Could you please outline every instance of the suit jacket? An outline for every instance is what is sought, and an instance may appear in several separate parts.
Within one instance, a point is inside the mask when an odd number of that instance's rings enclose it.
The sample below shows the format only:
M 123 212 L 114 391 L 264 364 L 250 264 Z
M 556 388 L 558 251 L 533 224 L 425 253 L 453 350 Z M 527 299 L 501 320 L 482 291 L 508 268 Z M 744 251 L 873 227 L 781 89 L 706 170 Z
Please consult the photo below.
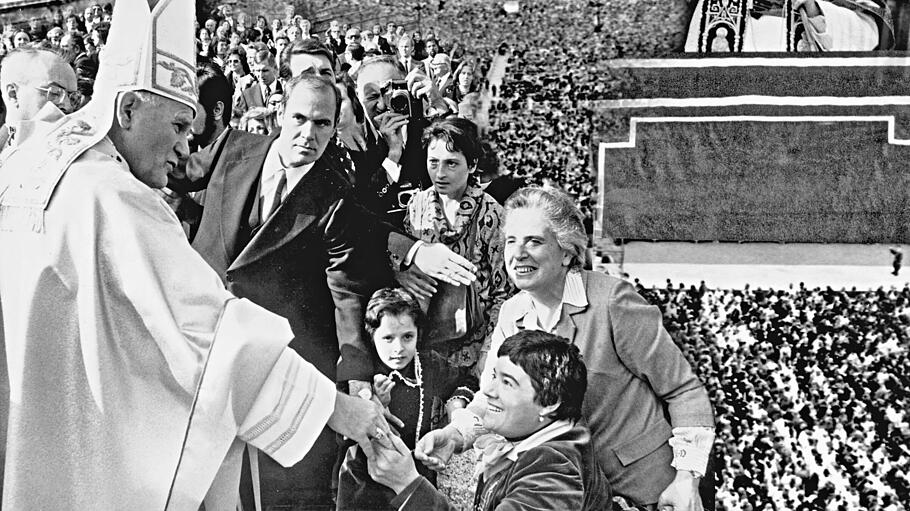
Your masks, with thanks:
M 256 229 L 250 225 L 250 218 L 259 206 L 258 182 L 267 152 L 275 137 L 245 134 L 226 144 L 214 167 L 206 193 L 206 202 L 200 227 L 193 245 L 219 274 L 230 291 L 287 318 L 295 335 L 290 346 L 329 377 L 338 381 L 372 379 L 372 344 L 363 328 L 363 309 L 370 294 L 377 288 L 391 283 L 391 274 L 385 248 L 406 253 L 409 243 L 389 243 L 389 228 L 373 218 L 354 202 L 352 189 L 343 175 L 323 156 L 290 192 L 275 213 Z
M 421 118 L 410 121 L 408 125 L 408 139 L 399 162 L 402 166 L 399 180 L 395 183 L 389 183 L 386 175 L 386 171 L 382 165 L 388 154 L 388 146 L 385 141 L 370 134 L 366 151 L 350 151 L 350 156 L 355 168 L 354 186 L 357 199 L 365 207 L 398 229 L 402 228 L 409 198 L 415 192 L 428 188 L 432 184 L 426 170 L 426 153 L 422 146 L 421 139 L 423 131 L 430 123 L 427 119 Z
M 554 333 L 566 338 L 579 347 L 588 370 L 588 388 L 583 407 L 583 417 L 591 431 L 595 451 L 615 493 L 641 504 L 657 503 L 660 494 L 675 477 L 675 471 L 670 464 L 674 455 L 668 443 L 673 426 L 714 426 L 713 411 L 706 390 L 663 326 L 661 313 L 658 308 L 647 303 L 628 282 L 601 273 L 582 271 L 582 277 L 588 302 L 585 308 L 563 303 L 563 311 Z M 503 303 L 493 341 L 506 338 L 525 327 L 525 319 L 530 310 L 530 295 L 520 293 Z
M 240 91 L 242 92 L 237 96 L 233 111 L 232 117 L 239 119 L 248 111 L 253 108 L 262 107 L 267 106 L 262 96 L 262 90 L 258 81 L 254 81 L 248 86 Z M 273 94 L 281 91 L 281 87 L 280 82 L 276 80 L 273 86 Z
M 479 480 L 472 509 L 486 511 L 515 511 L 529 509 L 596 511 L 610 509 L 610 491 L 592 453 L 588 431 L 582 427 L 576 426 L 565 433 L 528 450 L 520 454 L 515 462 L 486 481 Z M 427 479 L 420 477 L 392 501 L 393 508 L 405 511 L 446 511 L 460 509 L 449 502 L 446 496 L 434 488 Z
M 379 50 L 382 54 L 393 55 L 394 53 L 390 45 L 388 40 L 384 37 L 380 35 L 377 40 L 377 45 Z

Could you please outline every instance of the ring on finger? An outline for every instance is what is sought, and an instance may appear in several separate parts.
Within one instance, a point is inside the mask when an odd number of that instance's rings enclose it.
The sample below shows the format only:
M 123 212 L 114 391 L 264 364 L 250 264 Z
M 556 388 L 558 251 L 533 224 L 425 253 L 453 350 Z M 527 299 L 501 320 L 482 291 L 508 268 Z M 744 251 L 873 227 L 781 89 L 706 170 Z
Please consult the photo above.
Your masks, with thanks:
M 377 438 L 383 438 L 386 436 L 386 432 L 381 429 L 382 428 L 377 427 L 376 429 L 375 436 Z

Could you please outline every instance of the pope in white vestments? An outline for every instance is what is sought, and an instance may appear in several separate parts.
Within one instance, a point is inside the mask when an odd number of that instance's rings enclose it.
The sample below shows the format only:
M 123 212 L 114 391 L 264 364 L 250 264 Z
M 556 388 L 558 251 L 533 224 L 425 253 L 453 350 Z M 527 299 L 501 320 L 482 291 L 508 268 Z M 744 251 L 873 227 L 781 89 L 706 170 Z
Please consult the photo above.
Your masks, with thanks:
M 10 396 L 2 506 L 10 510 L 198 510 L 204 499 L 207 511 L 236 508 L 241 450 L 247 442 L 287 466 L 301 459 L 326 423 L 357 440 L 369 442 L 363 430 L 382 437 L 389 427 L 372 403 L 338 394 L 333 384 L 285 345 L 293 338 L 286 320 L 226 291 L 217 275 L 188 244 L 177 217 L 155 191 L 140 180 L 108 133 L 126 91 L 147 91 L 190 113 L 195 106 L 193 4 L 187 0 L 162 0 L 151 8 L 143 0 L 118 0 L 92 103 L 66 118 L 49 102 L 21 144 L 0 155 L 0 301 L 3 310 L 0 338 L 5 349 Z

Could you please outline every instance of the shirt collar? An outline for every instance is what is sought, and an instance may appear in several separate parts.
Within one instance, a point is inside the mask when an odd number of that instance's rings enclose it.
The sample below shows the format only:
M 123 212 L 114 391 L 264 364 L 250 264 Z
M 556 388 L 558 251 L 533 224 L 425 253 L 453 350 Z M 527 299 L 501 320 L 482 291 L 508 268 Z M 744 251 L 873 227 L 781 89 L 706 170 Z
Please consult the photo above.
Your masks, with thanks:
M 565 280 L 562 298 L 558 308 L 559 314 L 555 319 L 554 329 L 561 317 L 562 311 L 564 305 L 571 305 L 575 307 L 584 308 L 588 306 L 588 302 L 581 271 L 570 270 L 567 274 Z M 529 294 L 527 294 L 528 304 L 526 315 L 536 322 L 538 328 L 546 330 L 537 312 L 537 304 Z
M 558 420 L 541 429 L 517 444 L 505 456 L 514 462 L 520 454 L 540 445 L 559 436 L 572 429 L 573 423 L 567 420 Z
M 284 167 L 273 140 L 273 145 L 268 151 L 263 163 L 262 174 L 262 180 L 263 184 L 273 181 L 280 170 L 285 169 L 287 182 L 287 191 L 292 190 L 296 183 L 313 168 L 316 162 L 297 167 Z
M 588 306 L 588 302 L 581 272 L 579 271 L 570 270 L 566 276 L 563 294 L 562 303 L 571 305 L 582 308 Z

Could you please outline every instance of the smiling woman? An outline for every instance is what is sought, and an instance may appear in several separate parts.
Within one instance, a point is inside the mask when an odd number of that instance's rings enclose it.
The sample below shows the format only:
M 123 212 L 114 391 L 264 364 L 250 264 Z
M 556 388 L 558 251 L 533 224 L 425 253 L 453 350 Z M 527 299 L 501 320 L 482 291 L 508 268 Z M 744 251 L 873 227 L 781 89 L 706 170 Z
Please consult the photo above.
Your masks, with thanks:
M 564 339 L 544 332 L 525 330 L 505 340 L 497 352 L 494 378 L 482 388 L 489 406 L 483 425 L 491 432 L 477 440 L 475 447 L 483 453 L 475 469 L 478 479 L 474 509 L 484 511 L 499 509 L 554 509 L 591 510 L 608 508 L 610 493 L 603 474 L 597 466 L 587 428 L 577 425 L 587 385 L 587 372 L 578 349 Z M 378 448 L 376 456 L 370 461 L 371 473 L 376 480 L 392 488 L 397 494 L 391 505 L 402 510 L 432 510 L 455 509 L 427 480 L 419 476 L 409 452 L 396 444 L 397 451 Z
M 663 326 L 660 310 L 645 301 L 628 282 L 600 273 L 583 270 L 586 241 L 582 215 L 571 197 L 555 189 L 530 187 L 517 190 L 506 203 L 503 230 L 505 239 L 504 260 L 509 277 L 521 291 L 503 304 L 488 352 L 501 355 L 498 347 L 511 336 L 526 330 L 539 330 L 563 337 L 580 349 L 588 368 L 588 387 L 598 389 L 586 397 L 582 414 L 591 432 L 596 455 L 616 495 L 635 505 L 692 509 L 700 501 L 706 509 L 713 509 L 713 486 L 707 466 L 714 435 L 712 408 L 705 388 Z M 507 402 L 497 393 L 478 393 L 468 407 L 453 414 L 452 424 L 429 434 L 417 444 L 416 457 L 436 466 L 447 461 L 456 447 L 469 445 L 476 435 L 476 425 L 501 428 L 502 416 L 508 414 Z M 501 374 L 500 360 L 491 356 L 482 363 L 481 388 L 486 389 Z

